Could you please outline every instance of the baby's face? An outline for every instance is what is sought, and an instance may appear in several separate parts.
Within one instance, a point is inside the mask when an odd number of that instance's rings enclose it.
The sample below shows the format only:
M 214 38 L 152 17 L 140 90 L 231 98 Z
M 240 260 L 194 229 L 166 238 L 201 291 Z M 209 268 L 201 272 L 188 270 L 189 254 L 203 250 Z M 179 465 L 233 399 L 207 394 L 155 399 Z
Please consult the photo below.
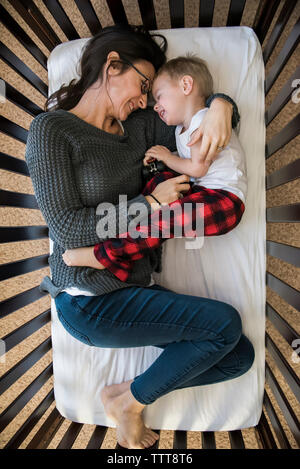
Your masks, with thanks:
M 168 74 L 162 74 L 155 79 L 153 85 L 152 89 L 152 93 L 153 97 L 156 102 L 154 106 L 154 110 L 158 113 L 160 118 L 168 125 L 179 125 L 182 123 L 184 112 L 184 102 L 183 98 L 184 96 L 181 90 L 178 82 L 169 78 Z

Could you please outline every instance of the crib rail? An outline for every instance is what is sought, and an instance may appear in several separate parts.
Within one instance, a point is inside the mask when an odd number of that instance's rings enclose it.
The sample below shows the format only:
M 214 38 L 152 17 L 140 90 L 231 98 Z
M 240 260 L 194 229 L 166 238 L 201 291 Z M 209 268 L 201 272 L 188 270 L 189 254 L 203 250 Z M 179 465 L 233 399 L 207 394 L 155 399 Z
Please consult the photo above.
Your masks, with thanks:
M 295 58 L 299 52 L 299 0 L 214 0 L 189 1 L 175 0 L 157 2 L 109 0 L 101 2 L 86 0 L 71 0 L 67 2 L 55 0 L 0 0 L 1 39 L 0 43 L 1 65 L 0 97 L 1 115 L 0 171 L 1 175 L 0 200 L 1 223 L 0 230 L 0 248 L 3 255 L 0 265 L 0 318 L 1 330 L 0 353 L 0 394 L 1 398 L 0 431 L 0 448 L 103 448 L 120 449 L 110 428 L 67 422 L 55 407 L 52 377 L 50 322 L 50 297 L 37 289 L 42 277 L 48 272 L 47 256 L 48 229 L 38 209 L 24 157 L 25 148 L 30 120 L 42 112 L 47 92 L 47 58 L 54 47 L 62 42 L 92 35 L 108 24 L 119 23 L 142 23 L 149 29 L 246 25 L 253 28 L 261 42 L 266 70 L 265 78 L 267 142 L 266 146 L 267 234 L 267 282 L 266 381 L 263 412 L 259 423 L 256 428 L 229 432 L 171 432 L 165 440 L 165 431 L 154 430 L 161 436 L 153 448 L 200 448 L 204 449 L 227 448 L 296 448 L 300 446 L 299 401 L 299 354 L 300 344 L 298 319 L 300 302 L 299 287 L 295 278 L 300 264 L 299 239 L 296 235 L 300 212 L 300 205 L 296 185 L 300 172 L 300 163 L 296 154 L 299 147 L 299 133 L 300 69 Z

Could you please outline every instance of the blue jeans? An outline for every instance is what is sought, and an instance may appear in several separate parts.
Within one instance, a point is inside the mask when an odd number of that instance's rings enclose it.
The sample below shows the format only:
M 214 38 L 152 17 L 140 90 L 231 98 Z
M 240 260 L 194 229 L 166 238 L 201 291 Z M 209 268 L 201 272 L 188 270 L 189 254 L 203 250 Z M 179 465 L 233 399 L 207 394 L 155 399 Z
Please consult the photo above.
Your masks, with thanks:
M 254 358 L 254 349 L 249 340 L 243 335 L 240 315 L 232 306 L 216 300 L 175 293 L 158 285 L 149 287 L 129 287 L 98 296 L 72 296 L 64 292 L 59 294 L 55 299 L 59 319 L 65 328 L 72 336 L 88 345 L 106 348 L 140 347 L 150 345 L 165 349 L 145 372 L 135 377 L 130 388 L 135 399 L 143 404 L 151 404 L 160 397 L 176 389 L 211 384 L 235 378 L 245 373 L 252 365 Z

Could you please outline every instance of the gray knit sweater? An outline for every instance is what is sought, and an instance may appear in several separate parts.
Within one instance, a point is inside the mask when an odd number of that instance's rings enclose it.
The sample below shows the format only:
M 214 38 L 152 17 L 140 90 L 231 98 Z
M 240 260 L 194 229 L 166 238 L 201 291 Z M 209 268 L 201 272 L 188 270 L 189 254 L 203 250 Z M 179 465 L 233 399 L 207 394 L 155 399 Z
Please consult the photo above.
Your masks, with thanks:
M 65 288 L 74 286 L 98 295 L 133 285 L 146 286 L 150 283 L 152 271 L 160 271 L 161 249 L 151 251 L 142 259 L 135 261 L 133 270 L 126 283 L 122 282 L 106 269 L 100 270 L 84 267 L 69 267 L 63 262 L 62 255 L 65 250 L 85 246 L 92 246 L 104 239 L 97 236 L 96 226 L 102 215 L 95 214 L 98 203 L 107 202 L 114 204 L 117 211 L 116 222 L 120 211 L 125 209 L 119 204 L 119 194 L 127 195 L 127 209 L 133 202 L 140 202 L 146 206 L 148 213 L 151 213 L 151 206 L 141 193 L 143 185 L 141 169 L 145 151 L 150 147 L 157 144 L 164 145 L 172 151 L 176 149 L 174 127 L 167 127 L 152 109 L 134 111 L 126 121 L 122 122 L 125 132 L 123 136 L 108 133 L 84 121 L 68 111 L 58 110 L 40 114 L 31 123 L 25 155 L 38 204 L 49 228 L 49 235 L 53 242 L 53 254 L 49 257 L 52 279 L 45 277 L 40 287 L 42 291 L 47 291 L 54 297 Z M 127 217 L 127 223 L 134 218 L 136 214 Z

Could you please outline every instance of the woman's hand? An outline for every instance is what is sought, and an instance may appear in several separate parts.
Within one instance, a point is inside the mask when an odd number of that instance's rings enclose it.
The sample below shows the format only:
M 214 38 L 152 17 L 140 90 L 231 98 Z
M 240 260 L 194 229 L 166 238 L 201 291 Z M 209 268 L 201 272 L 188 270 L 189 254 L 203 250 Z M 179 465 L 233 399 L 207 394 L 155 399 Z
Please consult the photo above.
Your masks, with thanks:
M 231 136 L 232 128 L 232 118 L 233 106 L 227 101 L 221 98 L 215 98 L 212 102 L 198 129 L 192 133 L 192 137 L 187 146 L 197 146 L 199 153 L 199 162 L 203 162 L 209 166 L 217 157 L 219 152 L 223 150 L 228 144 Z
M 182 197 L 183 197 L 182 192 L 187 192 L 190 188 L 190 183 L 189 185 L 190 177 L 186 175 L 182 175 L 169 179 L 157 185 L 152 194 L 158 199 L 161 204 L 169 204 Z M 151 203 L 154 201 L 152 199 Z

